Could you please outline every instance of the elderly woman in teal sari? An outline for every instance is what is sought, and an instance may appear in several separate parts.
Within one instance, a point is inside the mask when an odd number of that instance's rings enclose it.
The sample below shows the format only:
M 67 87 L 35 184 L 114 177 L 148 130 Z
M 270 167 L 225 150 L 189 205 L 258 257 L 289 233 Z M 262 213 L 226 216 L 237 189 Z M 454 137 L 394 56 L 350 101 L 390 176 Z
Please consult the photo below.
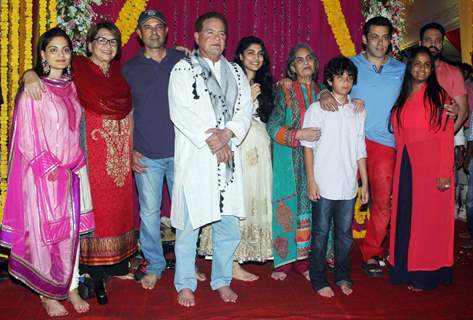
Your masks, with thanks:
M 320 137 L 320 130 L 316 128 L 308 128 L 302 129 L 303 119 L 306 110 L 315 101 L 320 89 L 315 81 L 319 65 L 318 58 L 308 44 L 300 43 L 291 49 L 288 61 L 288 76 L 292 81 L 287 80 L 277 85 L 274 109 L 267 124 L 267 130 L 273 142 L 273 224 L 272 230 L 274 263 L 275 269 L 271 276 L 277 280 L 284 280 L 291 268 L 309 280 L 308 261 L 311 238 L 311 203 L 307 196 L 307 186 L 304 166 L 303 149 L 300 145 L 300 140 L 315 141 Z

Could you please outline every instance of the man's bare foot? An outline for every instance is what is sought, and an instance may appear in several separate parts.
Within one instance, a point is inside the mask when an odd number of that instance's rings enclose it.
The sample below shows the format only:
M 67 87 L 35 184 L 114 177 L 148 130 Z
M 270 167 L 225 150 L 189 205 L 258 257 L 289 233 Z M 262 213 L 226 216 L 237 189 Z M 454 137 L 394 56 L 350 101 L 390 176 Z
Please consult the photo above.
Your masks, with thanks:
M 341 291 L 346 295 L 351 295 L 349 294 L 353 293 L 353 291 L 352 286 L 348 283 L 343 283 L 340 287 Z
M 134 274 L 132 273 L 127 273 L 129 274 L 118 276 L 116 276 L 114 277 L 122 280 L 134 280 Z
M 41 297 L 41 301 L 45 310 L 50 317 L 53 317 L 64 316 L 68 315 L 68 311 L 65 308 L 58 300 L 50 299 L 45 297 Z
M 81 298 L 78 292 L 78 289 L 75 289 L 71 291 L 70 290 L 68 299 L 71 304 L 72 304 L 74 308 L 77 313 L 84 313 L 88 311 L 89 309 L 89 305 L 86 301 Z
M 259 277 L 258 276 L 247 271 L 240 266 L 238 262 L 233 262 L 233 267 L 232 278 L 237 280 L 249 282 L 254 281 L 259 279 Z
M 187 288 L 184 288 L 178 292 L 178 299 L 177 297 L 178 303 L 182 306 L 187 307 L 191 307 L 195 306 L 195 298 L 193 293 L 191 289 Z
M 322 288 L 317 291 L 318 294 L 323 297 L 330 298 L 334 296 L 335 295 L 334 292 L 331 287 L 327 286 Z
M 217 290 L 222 300 L 227 303 L 229 302 L 234 303 L 237 301 L 238 296 L 229 286 L 225 286 L 218 289 Z
M 279 280 L 281 281 L 286 279 L 287 277 L 287 273 L 283 272 L 279 272 L 276 271 L 272 272 L 271 277 L 271 278 L 275 280 Z
M 161 278 L 154 274 L 149 273 L 151 274 L 146 274 L 141 280 L 142 287 L 145 289 L 147 289 L 152 290 L 155 286 L 158 279 L 160 279 Z
M 310 274 L 309 270 L 302 272 L 301 274 L 306 280 L 310 282 L 311 281 L 310 278 Z

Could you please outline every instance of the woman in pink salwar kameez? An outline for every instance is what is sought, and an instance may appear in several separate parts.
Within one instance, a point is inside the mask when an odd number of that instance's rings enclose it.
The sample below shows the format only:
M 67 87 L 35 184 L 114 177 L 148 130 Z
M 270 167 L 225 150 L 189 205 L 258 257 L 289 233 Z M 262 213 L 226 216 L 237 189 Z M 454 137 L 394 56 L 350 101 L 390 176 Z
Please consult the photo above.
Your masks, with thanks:
M 41 76 L 45 91 L 40 102 L 28 97 L 20 90 L 16 101 L 11 140 L 11 152 L 7 195 L 2 226 L 0 234 L 0 244 L 10 248 L 9 269 L 10 274 L 38 293 L 48 314 L 53 317 L 67 315 L 67 310 L 58 300 L 69 299 L 76 311 L 80 313 L 88 310 L 89 306 L 78 294 L 78 254 L 79 234 L 93 230 L 93 219 L 92 212 L 81 213 L 81 188 L 84 196 L 89 191 L 84 156 L 79 145 L 81 110 L 75 87 L 68 75 L 70 69 L 72 42 L 60 28 L 54 28 L 43 34 L 39 39 L 35 71 Z

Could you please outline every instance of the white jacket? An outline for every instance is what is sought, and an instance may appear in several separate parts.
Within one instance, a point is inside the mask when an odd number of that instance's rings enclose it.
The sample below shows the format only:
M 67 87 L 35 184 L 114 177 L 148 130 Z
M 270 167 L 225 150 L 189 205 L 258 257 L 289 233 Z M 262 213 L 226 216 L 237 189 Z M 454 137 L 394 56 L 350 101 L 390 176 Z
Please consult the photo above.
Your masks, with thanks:
M 187 204 L 191 225 L 195 229 L 204 225 L 221 219 L 220 206 L 220 195 L 218 181 L 217 158 L 210 150 L 205 140 L 211 135 L 205 133 L 208 129 L 216 127 L 217 123 L 209 95 L 203 79 L 200 75 L 200 67 L 192 68 L 188 59 L 185 58 L 176 64 L 171 73 L 168 92 L 169 98 L 170 116 L 175 128 L 174 182 L 172 196 L 171 223 L 176 229 L 184 229 L 184 211 Z M 239 146 L 246 135 L 251 124 L 252 110 L 251 93 L 249 83 L 245 75 L 239 66 L 232 63 L 230 68 L 238 86 L 238 94 L 232 120 L 227 122 L 225 126 L 234 133 L 231 143 L 234 154 L 234 162 L 235 168 L 233 181 L 226 189 L 224 194 L 223 215 L 233 215 L 241 218 L 245 216 L 244 209 L 240 152 Z M 194 82 L 197 92 L 198 100 L 194 92 Z M 222 58 L 221 63 L 229 63 Z

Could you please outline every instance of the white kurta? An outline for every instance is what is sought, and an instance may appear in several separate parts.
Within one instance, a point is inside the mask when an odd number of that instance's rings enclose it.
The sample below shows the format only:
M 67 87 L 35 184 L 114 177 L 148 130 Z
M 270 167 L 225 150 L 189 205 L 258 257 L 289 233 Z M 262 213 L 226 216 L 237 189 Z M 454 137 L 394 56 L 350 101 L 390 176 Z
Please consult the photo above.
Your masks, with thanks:
M 240 148 L 239 147 L 250 127 L 252 115 L 252 108 L 250 87 L 246 77 L 240 67 L 234 63 L 229 66 L 238 85 L 238 93 L 232 120 L 221 126 L 229 129 L 235 134 L 231 141 L 231 148 L 234 153 L 234 179 L 226 188 L 224 195 L 223 212 L 220 212 L 220 196 L 217 157 L 211 152 L 205 140 L 211 135 L 204 132 L 217 126 L 217 122 L 208 91 L 201 75 L 200 67 L 191 67 L 188 59 L 183 59 L 175 65 L 171 73 L 169 85 L 169 98 L 170 116 L 175 128 L 174 182 L 172 196 L 171 223 L 176 229 L 184 229 L 184 210 L 187 205 L 190 222 L 194 229 L 221 219 L 221 215 L 232 215 L 243 218 L 245 214 L 243 196 Z M 220 63 L 228 63 L 225 59 Z M 193 93 L 195 83 L 196 94 Z

